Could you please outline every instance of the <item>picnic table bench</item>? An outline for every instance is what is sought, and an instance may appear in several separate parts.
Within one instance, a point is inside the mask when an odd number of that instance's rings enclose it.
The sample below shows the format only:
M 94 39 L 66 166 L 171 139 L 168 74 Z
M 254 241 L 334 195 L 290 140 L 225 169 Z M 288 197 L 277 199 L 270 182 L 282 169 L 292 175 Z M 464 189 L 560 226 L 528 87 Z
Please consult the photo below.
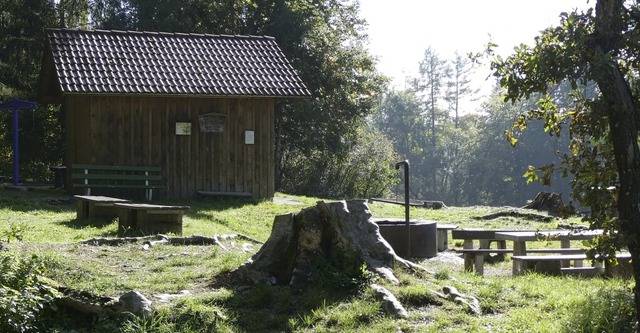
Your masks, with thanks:
M 580 254 L 567 254 L 548 256 L 534 255 L 536 256 L 513 256 L 513 275 L 522 275 L 531 270 L 542 273 L 554 275 L 577 275 L 590 276 L 606 274 L 610 276 L 617 275 L 629 275 L 631 262 L 630 264 L 631 255 L 628 253 L 617 253 L 616 255 L 619 265 L 605 267 L 604 262 L 596 257 L 593 261 L 593 266 L 589 267 L 584 267 L 583 261 L 589 259 L 585 253 Z M 571 261 L 575 262 L 573 266 L 563 264 Z
M 462 251 L 464 259 L 466 271 L 474 271 L 475 269 L 476 274 L 482 276 L 484 273 L 484 268 L 485 256 L 489 254 L 497 254 L 501 255 L 508 254 L 513 254 L 513 249 L 463 249 Z M 578 248 L 541 248 L 539 249 L 530 249 L 529 253 L 553 254 L 557 253 L 566 254 L 583 254 L 586 250 Z
M 133 166 L 111 165 L 81 164 L 72 164 L 72 170 L 71 177 L 74 188 L 84 188 L 86 197 L 91 195 L 91 189 L 101 188 L 118 189 L 141 189 L 145 191 L 145 196 L 148 201 L 151 201 L 153 197 L 153 189 L 165 189 L 166 187 L 157 183 L 162 180 L 161 171 L 161 167 L 153 166 Z
M 93 196 L 75 195 L 77 218 L 88 218 L 112 216 L 118 216 L 117 210 L 114 206 L 115 203 L 128 203 L 129 200 L 104 196 Z
M 119 209 L 119 230 L 124 231 L 130 229 L 139 230 L 145 234 L 164 233 L 172 232 L 178 235 L 182 235 L 182 220 L 184 212 L 191 208 L 187 206 L 158 205 L 148 204 L 116 203 L 113 205 Z

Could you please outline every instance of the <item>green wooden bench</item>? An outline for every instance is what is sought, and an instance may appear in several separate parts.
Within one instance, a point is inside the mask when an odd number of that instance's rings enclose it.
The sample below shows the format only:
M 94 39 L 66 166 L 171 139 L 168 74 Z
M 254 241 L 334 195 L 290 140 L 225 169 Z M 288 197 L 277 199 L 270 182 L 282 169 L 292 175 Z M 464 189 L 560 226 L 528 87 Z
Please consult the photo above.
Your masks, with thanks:
M 132 166 L 110 165 L 82 164 L 72 164 L 72 171 L 71 176 L 73 188 L 84 188 L 87 196 L 91 196 L 91 189 L 101 188 L 118 189 L 140 189 L 145 190 L 145 196 L 148 201 L 152 200 L 153 196 L 153 190 L 166 188 L 165 186 L 158 184 L 162 179 L 161 172 L 161 167 L 151 166 Z

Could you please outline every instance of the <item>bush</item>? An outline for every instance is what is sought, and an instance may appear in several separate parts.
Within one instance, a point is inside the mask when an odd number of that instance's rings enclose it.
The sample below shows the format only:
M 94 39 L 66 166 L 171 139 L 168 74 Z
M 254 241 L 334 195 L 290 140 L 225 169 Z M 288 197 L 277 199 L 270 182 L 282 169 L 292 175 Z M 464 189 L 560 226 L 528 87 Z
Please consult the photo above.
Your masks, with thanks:
M 310 154 L 299 154 L 287 160 L 281 186 L 280 191 L 292 194 L 329 198 L 335 198 L 344 199 L 382 197 L 389 194 L 391 189 L 398 181 L 397 172 L 394 167 L 398 159 L 392 144 L 382 133 L 372 130 L 362 130 L 357 140 L 351 146 L 345 158 L 330 152 L 315 151 Z
M 26 259 L 15 256 L 8 252 L 0 252 L 0 259 L 0 308 L 0 332 L 38 332 L 42 331 L 39 327 L 40 313 L 50 307 L 55 297 L 55 290 L 42 283 L 40 277 L 45 270 L 45 266 L 38 256 L 34 255 L 30 258 Z

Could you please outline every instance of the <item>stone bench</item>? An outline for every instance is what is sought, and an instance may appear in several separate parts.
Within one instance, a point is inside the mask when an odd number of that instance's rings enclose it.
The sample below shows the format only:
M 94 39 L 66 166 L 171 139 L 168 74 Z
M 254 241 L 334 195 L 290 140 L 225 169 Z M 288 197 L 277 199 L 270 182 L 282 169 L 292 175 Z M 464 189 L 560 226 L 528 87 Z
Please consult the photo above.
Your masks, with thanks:
M 147 204 L 117 203 L 113 205 L 119 209 L 119 231 L 125 231 L 131 229 L 138 230 L 145 234 L 168 233 L 173 233 L 177 235 L 182 235 L 182 219 L 185 211 L 191 208 L 188 206 L 175 206 Z
M 513 254 L 513 249 L 489 249 L 463 249 L 462 251 L 464 259 L 465 270 L 470 272 L 475 270 L 476 274 L 482 276 L 483 274 L 483 268 L 486 256 L 492 254 L 504 255 L 505 254 Z M 575 254 L 584 254 L 584 250 L 579 248 L 542 248 L 538 249 L 529 249 L 527 253 L 546 253 Z
M 577 268 L 583 268 L 583 261 L 587 259 L 587 255 L 583 253 L 581 254 L 566 254 L 554 255 L 514 256 L 512 257 L 513 265 L 512 271 L 513 275 L 521 275 L 531 270 L 552 275 L 560 275 L 563 269 L 568 272 L 571 271 L 571 266 L 565 263 L 574 262 L 573 268 L 575 268 L 573 271 L 579 271 Z M 597 270 L 604 270 L 601 262 L 596 261 L 593 268 Z
M 118 215 L 118 211 L 114 204 L 119 203 L 128 203 L 129 200 L 110 197 L 102 196 L 95 196 L 75 195 L 76 203 L 77 219 L 85 218 L 106 217 L 114 217 Z

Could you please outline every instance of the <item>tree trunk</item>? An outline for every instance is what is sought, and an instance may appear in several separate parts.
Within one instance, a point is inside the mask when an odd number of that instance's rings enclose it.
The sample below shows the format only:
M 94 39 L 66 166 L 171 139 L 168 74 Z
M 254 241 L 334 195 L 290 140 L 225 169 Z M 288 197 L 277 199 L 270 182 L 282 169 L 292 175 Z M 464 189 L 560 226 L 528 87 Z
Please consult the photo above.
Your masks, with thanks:
M 611 51 L 619 49 L 622 42 L 621 30 L 623 26 L 624 0 L 598 0 L 596 5 L 595 36 L 594 54 L 588 59 L 593 68 L 594 77 L 603 96 L 609 107 L 608 119 L 619 176 L 620 186 L 618 193 L 618 207 L 621 230 L 632 258 L 634 279 L 636 283 L 634 290 L 636 313 L 636 318 L 640 323 L 640 291 L 637 286 L 640 281 L 640 247 L 640 213 L 639 209 L 640 197 L 640 151 L 638 145 L 638 139 L 637 114 L 640 110 L 634 105 L 634 100 L 630 87 L 619 69 L 618 64 L 606 59 L 605 55 Z
M 362 264 L 366 264 L 367 269 L 393 282 L 398 282 L 393 273 L 394 264 L 400 264 L 413 269 L 418 266 L 397 256 L 387 242 L 381 237 L 378 227 L 371 218 L 371 214 L 365 201 L 341 201 L 331 203 L 319 202 L 316 206 L 304 209 L 296 214 L 279 215 L 275 218 L 271 235 L 267 241 L 251 260 L 233 272 L 234 278 L 254 283 L 265 283 L 283 285 L 296 285 L 305 284 L 309 278 L 313 276 L 314 270 L 329 265 L 343 271 L 359 269 Z

